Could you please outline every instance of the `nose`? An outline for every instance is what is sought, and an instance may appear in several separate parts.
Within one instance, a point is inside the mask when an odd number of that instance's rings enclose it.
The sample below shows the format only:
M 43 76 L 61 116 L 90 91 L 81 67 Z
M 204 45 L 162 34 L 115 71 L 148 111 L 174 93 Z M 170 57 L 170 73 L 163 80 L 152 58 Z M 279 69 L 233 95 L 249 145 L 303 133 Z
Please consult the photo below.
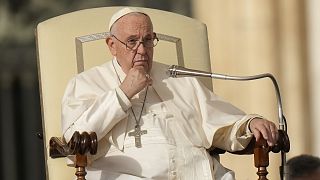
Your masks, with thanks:
M 139 41 L 139 43 L 137 49 L 137 53 L 140 54 L 145 54 L 146 52 L 146 47 L 144 45 L 143 41 Z

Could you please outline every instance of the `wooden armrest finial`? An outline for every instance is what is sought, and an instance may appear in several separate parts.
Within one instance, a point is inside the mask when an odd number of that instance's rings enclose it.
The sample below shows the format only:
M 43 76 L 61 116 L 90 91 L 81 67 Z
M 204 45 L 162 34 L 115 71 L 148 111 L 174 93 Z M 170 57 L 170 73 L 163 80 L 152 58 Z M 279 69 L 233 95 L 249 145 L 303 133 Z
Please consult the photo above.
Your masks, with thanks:
M 69 142 L 67 143 L 61 138 L 56 137 L 52 137 L 49 142 L 50 146 L 50 157 L 53 158 L 65 157 L 69 155 L 74 155 L 79 154 L 83 155 L 90 152 L 91 156 L 92 155 L 96 154 L 97 150 L 98 143 L 97 142 L 97 136 L 95 132 L 90 133 L 84 132 L 80 134 L 77 130 L 73 135 Z
M 98 145 L 97 136 L 95 132 L 90 133 L 84 132 L 80 134 L 77 130 L 73 135 L 69 142 L 67 144 L 63 138 L 53 137 L 51 138 L 49 143 L 50 147 L 49 151 L 50 155 L 51 158 L 55 158 L 66 157 L 70 155 L 76 155 L 76 170 L 77 168 L 75 175 L 76 175 L 78 180 L 85 180 L 85 177 L 86 173 L 85 168 L 87 165 L 87 155 L 85 154 L 89 153 L 92 155 L 96 154 L 97 152 Z

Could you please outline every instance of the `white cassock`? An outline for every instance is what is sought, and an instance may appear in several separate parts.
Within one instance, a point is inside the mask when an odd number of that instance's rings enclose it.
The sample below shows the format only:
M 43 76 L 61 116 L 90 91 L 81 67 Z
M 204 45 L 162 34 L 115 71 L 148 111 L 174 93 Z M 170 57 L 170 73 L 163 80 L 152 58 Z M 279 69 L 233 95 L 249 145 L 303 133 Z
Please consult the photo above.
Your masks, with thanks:
M 146 179 L 165 180 L 169 179 L 196 180 L 234 179 L 234 173 L 224 167 L 214 158 L 208 154 L 207 149 L 213 146 L 231 151 L 241 150 L 245 148 L 252 138 L 252 134 L 248 129 L 248 122 L 258 115 L 246 115 L 240 110 L 216 96 L 195 78 L 186 77 L 182 78 L 169 78 L 166 74 L 168 66 L 154 61 L 151 73 L 153 84 L 148 89 L 145 105 L 140 124 L 142 130 L 147 130 L 147 134 L 141 135 L 141 148 L 135 147 L 135 138 L 127 134 L 133 130 L 136 124 L 131 110 L 131 106 L 138 120 L 144 99 L 145 89 L 130 100 L 126 97 L 119 87 L 120 82 L 115 71 L 116 70 L 121 81 L 126 77 L 115 59 L 102 65 L 98 66 L 79 74 L 70 81 L 66 89 L 62 104 L 62 128 L 64 136 L 68 142 L 75 131 L 97 132 L 99 142 L 97 155 L 89 157 L 89 164 L 86 179 L 91 180 L 123 180 Z

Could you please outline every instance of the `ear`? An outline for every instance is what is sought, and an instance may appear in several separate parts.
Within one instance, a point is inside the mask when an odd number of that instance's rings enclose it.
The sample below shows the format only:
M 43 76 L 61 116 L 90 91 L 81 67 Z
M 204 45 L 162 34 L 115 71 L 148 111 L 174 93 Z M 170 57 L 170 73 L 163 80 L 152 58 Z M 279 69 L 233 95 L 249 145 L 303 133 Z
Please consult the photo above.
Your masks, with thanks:
M 105 40 L 108 47 L 110 51 L 113 56 L 116 56 L 117 52 L 116 54 L 116 45 L 113 40 L 112 37 L 107 37 L 106 40 Z

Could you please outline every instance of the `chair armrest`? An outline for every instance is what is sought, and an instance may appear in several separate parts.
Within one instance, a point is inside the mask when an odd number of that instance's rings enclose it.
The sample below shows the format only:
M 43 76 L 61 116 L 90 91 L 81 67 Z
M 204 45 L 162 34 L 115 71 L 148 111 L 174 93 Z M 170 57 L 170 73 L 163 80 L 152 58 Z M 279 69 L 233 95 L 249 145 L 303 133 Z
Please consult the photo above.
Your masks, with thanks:
M 258 170 L 257 174 L 259 177 L 259 179 L 267 179 L 266 176 L 268 173 L 267 168 L 269 164 L 269 152 L 271 151 L 275 153 L 281 152 L 285 152 L 285 153 L 289 152 L 290 148 L 290 143 L 289 138 L 286 132 L 282 130 L 278 130 L 279 136 L 279 137 L 276 144 L 272 147 L 268 146 L 267 142 L 266 140 L 261 138 L 258 142 L 253 137 L 252 139 L 248 145 L 244 150 L 232 152 L 228 152 L 233 154 L 242 155 L 254 154 L 254 162 L 256 168 L 257 166 Z M 225 150 L 218 148 L 211 148 L 213 149 L 208 149 L 209 154 L 212 156 L 219 154 L 222 154 L 226 152 L 226 150 Z
M 50 147 L 49 151 L 50 153 L 50 157 L 53 158 L 65 157 L 69 155 L 74 155 L 79 154 L 83 155 L 89 152 L 93 155 L 96 154 L 97 150 L 98 143 L 97 142 L 97 136 L 95 132 L 90 133 L 84 132 L 81 135 L 77 130 L 73 135 L 70 141 L 67 144 L 63 138 L 55 137 L 51 138 L 49 143 Z
M 290 148 L 290 143 L 289 138 L 286 132 L 282 130 L 278 130 L 279 136 L 279 138 L 277 142 L 274 146 L 271 147 L 267 146 L 268 150 L 268 152 L 271 151 L 275 153 L 277 153 L 281 151 L 288 152 L 289 152 Z M 257 143 L 253 137 L 245 149 L 238 151 L 229 151 L 228 152 L 233 154 L 244 155 L 254 154 L 254 148 L 255 148 Z M 223 154 L 227 151 L 223 149 L 213 147 L 213 148 L 208 149 L 209 154 L 212 155 L 219 154 Z
M 85 178 L 86 173 L 85 168 L 87 165 L 87 156 L 86 154 L 90 152 L 91 156 L 97 153 L 98 144 L 97 137 L 96 133 L 91 133 L 83 132 L 81 135 L 77 130 L 73 135 L 70 141 L 67 144 L 63 138 L 53 137 L 51 138 L 49 143 L 50 147 L 49 151 L 51 159 L 52 158 L 56 158 L 65 157 L 71 155 L 76 155 L 76 163 L 75 161 L 76 167 L 76 171 L 75 175 L 77 176 L 77 180 L 84 180 Z

